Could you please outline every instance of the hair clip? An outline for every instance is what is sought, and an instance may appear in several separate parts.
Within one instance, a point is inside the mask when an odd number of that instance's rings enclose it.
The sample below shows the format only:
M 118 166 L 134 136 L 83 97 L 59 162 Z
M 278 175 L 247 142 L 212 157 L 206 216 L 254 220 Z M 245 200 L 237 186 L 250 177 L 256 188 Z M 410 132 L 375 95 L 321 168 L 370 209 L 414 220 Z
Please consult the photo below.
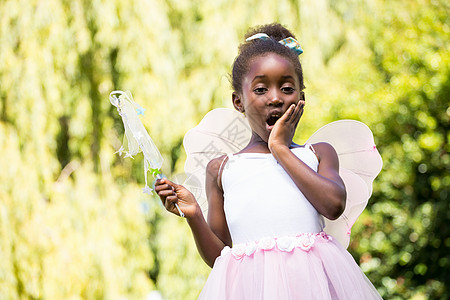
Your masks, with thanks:
M 256 34 L 255 34 L 246 39 L 246 42 L 256 39 L 261 39 L 266 40 L 271 38 L 265 33 L 258 33 Z
M 289 37 L 279 41 L 279 43 L 280 43 L 294 51 L 299 55 L 303 53 L 303 50 L 297 40 L 292 37 Z
M 292 37 L 288 37 L 279 41 L 279 43 L 285 46 L 294 51 L 299 55 L 303 53 L 303 50 L 297 40 Z M 258 33 L 251 36 L 246 39 L 246 42 L 257 39 L 267 40 L 271 38 L 265 33 Z

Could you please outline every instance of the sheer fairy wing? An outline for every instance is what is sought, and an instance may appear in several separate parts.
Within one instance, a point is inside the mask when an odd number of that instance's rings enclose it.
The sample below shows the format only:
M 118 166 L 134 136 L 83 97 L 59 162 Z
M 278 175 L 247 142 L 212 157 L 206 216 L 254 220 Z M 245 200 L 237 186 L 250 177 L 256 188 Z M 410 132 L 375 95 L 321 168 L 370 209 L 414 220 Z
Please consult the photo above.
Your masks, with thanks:
M 193 193 L 201 207 L 205 216 L 207 212 L 207 202 L 205 189 L 206 167 L 209 161 L 220 156 L 238 152 L 248 144 L 251 134 L 251 130 L 245 117 L 241 114 L 234 110 L 226 108 L 217 108 L 207 113 L 198 125 L 187 132 L 184 138 L 183 143 L 187 156 L 185 164 L 186 179 L 182 184 Z
M 326 142 L 332 145 L 338 154 L 340 166 L 339 173 L 344 182 L 347 192 L 346 206 L 343 214 L 336 220 L 332 221 L 325 218 L 325 231 L 336 238 L 344 247 L 348 247 L 350 239 L 350 230 L 353 225 L 366 206 L 372 193 L 372 182 L 382 169 L 382 160 L 374 142 L 373 135 L 371 131 L 364 123 L 353 120 L 340 120 L 328 124 L 319 129 L 306 142 L 311 144 L 321 142 Z
M 140 120 L 138 114 L 144 114 L 145 109 L 135 102 L 130 92 L 114 91 L 110 93 L 109 99 L 112 105 L 116 107 L 124 125 L 125 132 L 123 144 L 117 152 L 121 155 L 124 153 L 126 157 L 132 157 L 142 151 L 144 156 L 145 186 L 143 190 L 146 194 L 151 192 L 147 182 L 147 174 L 150 169 L 160 169 L 163 163 L 163 159 L 158 149 Z

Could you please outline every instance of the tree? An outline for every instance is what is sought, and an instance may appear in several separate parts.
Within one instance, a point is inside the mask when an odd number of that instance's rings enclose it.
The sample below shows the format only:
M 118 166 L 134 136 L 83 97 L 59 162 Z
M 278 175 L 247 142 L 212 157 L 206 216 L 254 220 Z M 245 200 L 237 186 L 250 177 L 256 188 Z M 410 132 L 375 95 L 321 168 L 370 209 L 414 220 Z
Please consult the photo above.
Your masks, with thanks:
M 347 85 L 349 94 L 354 94 L 352 102 L 333 107 L 339 118 L 362 118 L 370 120 L 384 163 L 383 171 L 375 182 L 374 193 L 366 213 L 354 231 L 354 242 L 349 249 L 361 263 L 362 268 L 374 282 L 384 297 L 391 299 L 402 299 L 420 295 L 433 299 L 448 298 L 449 256 L 450 245 L 449 232 L 446 225 L 450 220 L 448 194 L 450 179 L 450 164 L 448 132 L 450 119 L 448 101 L 450 93 L 448 28 L 447 22 L 448 4 L 442 1 L 405 1 L 401 2 L 377 1 L 354 7 L 350 10 L 344 6 L 335 9 L 343 15 L 359 16 L 352 23 L 360 39 L 364 42 L 359 49 L 365 57 L 363 65 L 351 64 L 354 74 Z M 368 112 L 369 106 L 362 104 L 368 99 L 377 99 Z M 349 68 L 345 68 L 342 73 L 350 74 Z
M 169 0 L 101 1 L 7 0 L 0 3 L 0 194 L 0 294 L 0 298 L 141 298 L 152 289 L 158 289 L 167 298 L 195 299 L 210 272 L 197 253 L 187 225 L 183 221 L 163 212 L 156 199 L 145 197 L 139 192 L 144 180 L 142 158 L 124 159 L 113 153 L 120 147 L 123 130 L 117 111 L 108 102 L 109 92 L 118 89 L 132 91 L 135 100 L 148 110 L 142 120 L 164 156 L 163 172 L 170 177 L 183 172 L 184 152 L 181 146 L 184 133 L 197 124 L 207 111 L 218 106 L 232 107 L 228 73 L 244 33 L 249 26 L 278 21 L 296 33 L 305 51 L 301 56 L 306 82 L 307 107 L 295 139 L 301 144 L 316 128 L 339 118 L 355 118 L 367 123 L 374 132 L 385 166 L 374 186 L 374 193 L 368 208 L 355 225 L 350 250 L 368 276 L 386 299 L 417 296 L 448 297 L 446 282 L 449 266 L 446 256 L 450 243 L 445 225 L 448 221 L 449 152 L 448 139 L 449 51 L 447 18 L 449 7 L 445 1 L 328 1 L 324 0 L 282 1 L 183 1 Z

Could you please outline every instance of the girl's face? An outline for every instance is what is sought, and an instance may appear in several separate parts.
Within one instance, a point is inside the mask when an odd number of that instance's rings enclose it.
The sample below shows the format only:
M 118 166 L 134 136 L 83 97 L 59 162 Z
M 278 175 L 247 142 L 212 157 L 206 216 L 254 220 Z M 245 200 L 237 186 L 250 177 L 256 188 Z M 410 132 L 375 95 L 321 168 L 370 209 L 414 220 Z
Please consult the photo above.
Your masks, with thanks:
M 250 63 L 249 70 L 243 80 L 242 87 L 242 94 L 233 93 L 233 102 L 236 109 L 245 113 L 253 132 L 257 134 L 261 139 L 267 142 L 270 133 L 275 123 L 285 112 L 292 104 L 297 104 L 299 100 L 303 97 L 303 92 L 301 91 L 298 77 L 293 66 L 289 60 L 275 53 L 269 53 L 254 58 Z

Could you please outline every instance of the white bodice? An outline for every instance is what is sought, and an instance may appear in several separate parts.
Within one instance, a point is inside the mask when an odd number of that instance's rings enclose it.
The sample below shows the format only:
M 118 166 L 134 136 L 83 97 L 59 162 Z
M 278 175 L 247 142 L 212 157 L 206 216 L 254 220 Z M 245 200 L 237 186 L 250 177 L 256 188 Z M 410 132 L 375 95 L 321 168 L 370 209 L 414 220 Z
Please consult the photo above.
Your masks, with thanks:
M 229 156 L 222 174 L 222 184 L 224 192 L 224 209 L 233 244 L 246 243 L 268 237 L 295 236 L 301 233 L 317 233 L 323 230 L 323 220 L 321 216 L 306 198 L 289 176 L 270 153 L 243 153 Z M 291 149 L 294 154 L 317 173 L 318 161 L 315 155 L 308 146 Z

